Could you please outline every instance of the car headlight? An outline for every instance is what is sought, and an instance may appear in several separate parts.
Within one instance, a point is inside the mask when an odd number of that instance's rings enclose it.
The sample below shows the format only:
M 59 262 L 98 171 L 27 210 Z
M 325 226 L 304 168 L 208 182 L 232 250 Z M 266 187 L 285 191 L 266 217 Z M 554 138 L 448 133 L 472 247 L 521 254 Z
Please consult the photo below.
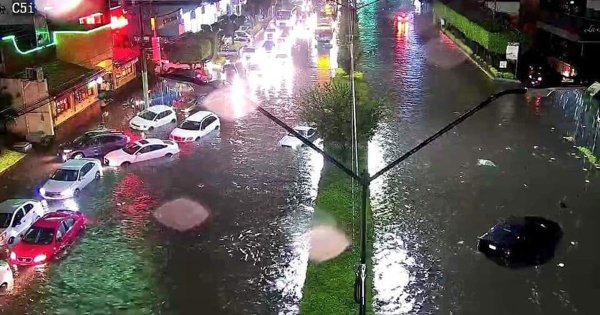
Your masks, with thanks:
M 69 153 L 73 151 L 72 149 L 63 149 L 63 153 Z
M 33 261 L 36 263 L 42 262 L 46 260 L 47 256 L 45 254 L 41 254 L 36 256 L 35 257 Z
M 46 191 L 44 188 L 40 188 L 39 191 L 41 195 L 45 195 Z
M 61 193 L 62 196 L 66 196 L 68 197 L 73 196 L 73 190 L 72 188 L 68 188 L 66 189 L 62 192 Z
M 11 252 L 10 257 L 11 260 L 16 260 L 16 253 L 15 252 Z

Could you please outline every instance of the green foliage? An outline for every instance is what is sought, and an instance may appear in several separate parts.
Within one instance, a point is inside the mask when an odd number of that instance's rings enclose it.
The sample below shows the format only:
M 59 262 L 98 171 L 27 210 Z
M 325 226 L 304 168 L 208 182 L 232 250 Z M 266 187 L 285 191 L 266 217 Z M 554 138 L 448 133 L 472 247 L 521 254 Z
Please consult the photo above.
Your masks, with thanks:
M 13 96 L 5 91 L 5 87 L 0 90 L 0 124 L 4 125 L 11 122 L 15 119 L 17 115 L 16 110 L 12 107 L 13 103 Z
M 360 258 L 360 247 L 355 245 L 337 257 L 329 261 L 318 263 L 309 263 L 303 291 L 303 296 L 300 308 L 300 314 L 313 314 L 317 315 L 326 314 L 357 314 L 357 305 L 354 300 L 353 291 L 356 268 Z M 348 238 L 352 237 L 353 243 L 358 243 L 360 232 L 358 226 L 358 220 L 359 214 L 358 207 L 353 215 L 352 208 L 353 195 L 351 178 L 331 164 L 325 164 L 319 184 L 319 192 L 316 200 L 314 218 L 320 218 L 333 219 L 338 229 L 346 234 Z M 370 268 L 368 286 L 368 314 L 372 313 L 371 309 L 373 273 Z M 358 186 L 354 188 L 354 205 L 360 205 L 359 196 L 356 192 L 361 190 Z M 360 150 L 359 155 L 361 165 L 366 165 L 366 151 Z M 371 215 L 369 214 L 368 226 L 371 232 L 372 226 Z M 367 256 L 371 257 L 373 248 L 368 248 Z M 372 244 L 371 237 L 368 244 Z
M 596 167 L 600 167 L 600 160 L 593 152 L 593 151 L 586 147 L 582 146 L 578 146 L 577 148 L 585 157 L 590 163 L 591 164 Z
M 166 47 L 165 51 L 167 55 L 167 59 L 173 62 L 194 64 L 199 63 L 213 54 L 214 49 L 214 43 L 211 39 L 212 34 L 203 32 L 199 33 L 189 33 L 185 35 L 178 41 Z
M 25 154 L 9 150 L 4 150 L 4 148 L 0 154 L 0 174 L 4 173 L 6 171 L 16 164 L 23 158 L 25 157 Z
M 343 149 L 351 146 L 352 132 L 352 117 L 353 109 L 351 84 L 347 77 L 336 77 L 332 82 L 311 88 L 305 91 L 297 100 L 301 110 L 301 116 L 306 121 L 315 124 L 325 142 L 331 145 L 340 145 Z M 359 142 L 366 142 L 371 138 L 377 125 L 380 115 L 381 102 L 370 98 L 368 87 L 365 80 L 355 79 L 357 100 L 356 104 L 357 112 L 357 133 Z
M 434 4 L 434 11 L 437 16 L 445 20 L 445 22 L 453 26 L 466 36 L 468 38 L 476 42 L 492 53 L 503 54 L 506 52 L 506 48 L 509 42 L 521 42 L 525 40 L 515 33 L 507 29 L 499 29 L 484 21 L 479 21 L 475 22 L 464 16 L 442 3 L 436 1 Z

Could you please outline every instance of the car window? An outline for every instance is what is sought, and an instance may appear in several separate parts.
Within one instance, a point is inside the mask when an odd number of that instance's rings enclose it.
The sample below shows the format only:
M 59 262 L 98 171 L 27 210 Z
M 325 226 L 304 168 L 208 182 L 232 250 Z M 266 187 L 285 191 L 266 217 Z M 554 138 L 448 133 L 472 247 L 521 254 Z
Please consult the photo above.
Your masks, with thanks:
M 152 145 L 149 145 L 144 147 L 138 152 L 143 154 L 145 153 L 149 153 L 148 152 L 152 151 Z
M 93 168 L 94 164 L 90 162 L 90 163 L 85 164 L 82 168 L 80 174 L 81 172 L 80 176 L 82 177 L 84 176 Z
M 100 137 L 100 143 L 102 144 L 106 144 L 110 143 L 114 141 L 112 136 L 104 136 Z
M 111 143 L 115 142 L 119 142 L 124 138 L 120 136 L 108 136 L 110 137 L 106 137 L 109 138 L 109 142 Z
M 15 212 L 13 222 L 12 227 L 16 227 L 19 223 L 20 224 L 21 219 L 23 218 L 25 214 L 22 208 L 20 208 Z
M 25 235 L 22 240 L 22 242 L 30 244 L 48 245 L 52 242 L 54 235 L 54 230 L 50 228 L 32 227 L 25 233 Z
M 69 218 L 67 219 L 63 222 L 65 225 L 66 230 L 68 230 L 74 225 L 75 221 L 75 219 L 73 218 Z
M 307 135 L 308 137 L 312 137 L 315 133 L 315 130 L 314 129 L 310 129 L 309 131 L 308 129 Z
M 168 117 L 169 112 L 167 111 L 163 111 L 165 112 L 161 112 L 157 117 L 157 119 L 161 119 L 166 117 L 167 115 Z
M 66 228 L 63 221 L 59 226 L 57 232 L 57 239 L 62 238 L 65 234 L 66 232 Z
M 28 214 L 34 207 L 34 205 L 30 203 L 27 203 L 27 204 L 23 206 L 23 208 L 25 212 L 25 214 Z
M 154 151 L 166 148 L 168 146 L 160 144 L 155 144 L 157 145 L 152 145 L 150 146 L 152 151 Z
M 216 120 L 216 117 L 212 116 L 210 116 L 206 118 L 202 121 L 202 129 L 205 129 L 207 127 Z

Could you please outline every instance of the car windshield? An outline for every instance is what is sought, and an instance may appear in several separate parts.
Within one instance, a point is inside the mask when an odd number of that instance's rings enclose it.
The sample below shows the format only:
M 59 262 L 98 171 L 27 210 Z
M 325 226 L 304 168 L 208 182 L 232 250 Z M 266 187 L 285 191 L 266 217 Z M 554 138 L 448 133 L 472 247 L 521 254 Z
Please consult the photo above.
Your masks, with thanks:
M 138 114 L 138 116 L 146 120 L 147 120 L 153 121 L 157 114 L 153 112 L 146 110 Z
M 136 153 L 140 148 L 140 146 L 136 143 L 128 143 L 123 149 L 124 152 L 130 155 L 132 155 Z
M 78 170 L 64 169 L 59 169 L 55 171 L 51 177 L 52 180 L 59 181 L 75 181 L 78 179 L 78 175 L 79 171 Z
M 247 33 L 243 32 L 238 32 L 240 31 L 236 32 L 235 31 L 234 36 L 239 37 L 248 37 Z
M 0 213 L 0 228 L 5 228 L 9 227 L 13 214 L 11 213 Z
M 37 227 L 31 227 L 26 233 L 22 240 L 22 242 L 29 244 L 40 245 L 47 245 L 52 243 L 55 233 L 54 229 L 49 228 Z
M 199 130 L 201 125 L 201 123 L 196 121 L 184 121 L 179 128 L 181 129 L 188 130 Z

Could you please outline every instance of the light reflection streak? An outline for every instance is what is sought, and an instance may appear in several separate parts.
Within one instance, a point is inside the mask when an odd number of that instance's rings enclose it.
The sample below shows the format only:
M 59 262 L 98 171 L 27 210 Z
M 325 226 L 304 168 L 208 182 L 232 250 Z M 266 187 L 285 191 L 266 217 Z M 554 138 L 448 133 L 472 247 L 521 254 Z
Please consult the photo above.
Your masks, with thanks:
M 386 205 L 380 202 L 381 197 L 385 195 L 384 183 L 385 175 L 372 182 L 370 187 L 374 226 L 373 271 L 374 277 L 373 282 L 375 294 L 374 299 L 374 304 L 379 306 L 375 312 L 385 314 L 400 314 L 412 311 L 416 300 L 409 291 L 409 285 L 414 277 L 409 268 L 415 264 L 415 260 L 405 248 L 401 230 L 395 227 L 386 226 L 385 222 L 389 222 L 383 217 L 381 209 Z M 384 143 L 382 137 L 377 135 L 368 143 L 368 168 L 371 175 L 386 165 L 384 154 Z
M 299 304 L 302 297 L 302 290 L 306 276 L 309 258 L 309 233 L 304 233 L 309 229 L 310 219 L 314 210 L 313 204 L 318 192 L 318 186 L 324 162 L 323 157 L 318 153 L 308 148 L 304 148 L 298 151 L 299 156 L 299 174 L 307 174 L 307 180 L 303 180 L 299 190 L 296 193 L 310 196 L 309 201 L 304 204 L 294 205 L 290 206 L 299 208 L 303 213 L 303 222 L 298 222 L 297 216 L 290 217 L 286 229 L 291 235 L 292 241 L 292 248 L 289 254 L 289 261 L 285 263 L 278 262 L 272 267 L 280 270 L 282 265 L 285 266 L 281 272 L 280 277 L 273 282 L 273 290 L 277 292 L 287 302 L 282 304 L 279 314 L 295 314 L 299 313 Z M 318 146 L 322 148 L 322 142 Z

